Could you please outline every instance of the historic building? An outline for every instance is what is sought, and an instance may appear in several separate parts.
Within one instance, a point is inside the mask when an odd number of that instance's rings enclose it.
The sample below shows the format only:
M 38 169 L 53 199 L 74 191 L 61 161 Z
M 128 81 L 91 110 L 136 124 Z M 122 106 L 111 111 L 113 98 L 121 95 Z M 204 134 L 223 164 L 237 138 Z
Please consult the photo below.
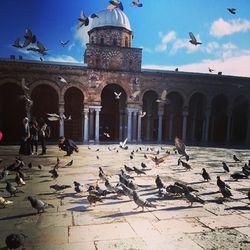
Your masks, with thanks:
M 133 35 L 128 18 L 121 10 L 117 8 L 113 11 L 105 10 L 97 14 L 99 18 L 94 18 L 89 33 L 89 42 L 85 51 L 84 60 L 86 66 L 78 64 L 32 61 L 33 60 L 5 59 L 0 59 L 0 130 L 4 133 L 3 143 L 19 142 L 21 122 L 24 116 L 40 118 L 45 118 L 47 113 L 55 113 L 72 117 L 72 120 L 49 122 L 52 130 L 51 140 L 57 140 L 60 134 L 85 143 L 105 141 L 119 141 L 128 138 L 128 142 L 134 143 L 147 142 L 163 142 L 172 141 L 176 135 L 188 142 L 196 144 L 205 144 L 209 143 L 250 145 L 250 104 L 249 100 L 250 88 L 250 78 L 208 74 L 153 70 L 141 70 L 141 60 L 142 52 L 140 48 L 132 48 Z M 19 98 L 23 93 L 21 82 L 22 77 L 26 79 L 33 105 L 25 105 L 24 101 Z M 168 102 L 156 102 L 163 90 L 167 90 L 167 96 Z M 58 80 L 58 76 L 62 76 L 69 84 L 63 84 Z M 143 118 L 140 114 L 143 110 L 147 113 Z M 105 131 L 109 133 L 110 137 L 104 136 Z M 116 98 L 115 91 L 120 97 Z M 140 93 L 136 97 L 133 93 Z

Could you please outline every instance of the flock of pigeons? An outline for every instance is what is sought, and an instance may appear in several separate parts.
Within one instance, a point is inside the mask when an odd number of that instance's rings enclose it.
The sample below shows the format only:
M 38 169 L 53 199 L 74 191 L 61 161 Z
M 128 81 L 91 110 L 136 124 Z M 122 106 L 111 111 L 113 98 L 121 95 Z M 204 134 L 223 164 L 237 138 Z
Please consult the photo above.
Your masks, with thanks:
M 162 205 L 154 203 L 158 200 L 168 199 L 172 197 L 177 197 L 184 198 L 189 202 L 191 207 L 196 202 L 203 204 L 207 202 L 197 195 L 199 191 L 185 183 L 177 181 L 170 185 L 165 185 L 159 174 L 155 177 L 155 187 L 158 191 L 158 198 L 154 199 L 145 199 L 138 193 L 143 186 L 135 183 L 135 176 L 147 175 L 148 167 L 146 163 L 141 162 L 140 167 L 130 167 L 127 165 L 117 173 L 119 180 L 116 185 L 111 179 L 113 177 L 104 172 L 103 167 L 99 167 L 99 174 L 95 183 L 80 183 L 76 181 L 73 182 L 75 193 L 85 197 L 91 206 L 99 202 L 103 203 L 105 199 L 116 199 L 122 196 L 127 197 L 137 205 L 137 208 L 141 207 L 143 212 L 145 208 L 155 208 Z M 34 166 L 32 162 L 26 164 L 21 157 L 17 157 L 11 165 L 3 166 L 3 160 L 0 160 L 0 180 L 6 183 L 6 191 L 12 199 L 19 193 L 24 193 L 21 189 L 29 179 L 25 171 L 28 169 L 38 168 L 38 170 L 45 169 L 43 165 Z M 162 148 L 156 151 L 152 146 L 142 150 L 141 146 L 131 152 L 129 157 L 131 161 L 139 153 L 143 154 L 144 158 L 150 160 L 155 166 L 155 170 L 169 158 L 173 153 Z M 180 154 L 176 165 L 181 165 L 186 171 L 190 171 L 192 168 L 189 162 L 190 158 L 185 145 L 182 140 L 176 137 L 175 142 L 174 154 Z M 73 187 L 70 185 L 59 185 L 57 181 L 60 169 L 65 167 L 69 167 L 73 165 L 73 160 L 69 161 L 65 166 L 58 157 L 56 163 L 50 171 L 51 177 L 57 183 L 49 186 L 56 192 L 60 192 Z M 27 198 L 30 203 L 31 207 L 35 209 L 38 213 L 42 213 L 47 209 L 55 206 L 46 202 L 34 196 L 28 196 Z M 13 249 L 24 245 L 24 241 L 27 236 L 23 234 L 11 234 L 6 237 L 6 244 L 8 248 Z M 231 187 L 217 176 L 217 185 L 222 195 L 222 199 L 231 199 L 232 196 Z M 241 172 L 234 172 L 231 176 L 234 180 L 238 181 L 239 179 L 248 178 L 250 174 L 250 159 L 249 162 L 244 164 Z M 108 149 L 112 154 L 115 149 L 118 154 L 119 150 L 129 150 L 127 143 L 127 138 L 122 142 L 120 142 L 119 148 L 111 149 L 108 145 Z M 12 200 L 8 200 L 4 197 L 0 197 L 0 205 L 4 208 L 14 202 Z M 211 181 L 211 177 L 205 168 L 203 168 L 201 174 L 205 182 Z M 224 172 L 230 172 L 229 166 L 224 161 L 222 165 Z M 7 176 L 11 173 L 15 174 L 14 184 Z M 233 159 L 237 164 L 241 162 L 234 154 Z M 99 182 L 103 183 L 105 188 L 100 187 Z M 250 201 L 250 188 L 247 195 Z M 158 156 L 163 152 L 163 156 Z M 94 151 L 98 152 L 99 148 Z M 92 148 L 88 147 L 89 151 Z M 4 192 L 2 189 L 0 192 Z

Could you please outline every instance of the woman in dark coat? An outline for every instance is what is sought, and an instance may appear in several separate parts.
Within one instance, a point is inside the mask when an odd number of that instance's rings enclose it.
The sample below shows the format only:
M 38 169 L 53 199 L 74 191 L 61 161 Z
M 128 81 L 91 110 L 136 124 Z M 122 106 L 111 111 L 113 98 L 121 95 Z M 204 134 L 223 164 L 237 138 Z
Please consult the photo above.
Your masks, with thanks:
M 26 116 L 23 120 L 22 133 L 21 141 L 20 145 L 19 154 L 28 155 L 32 154 L 31 153 L 30 137 L 30 133 L 29 120 Z

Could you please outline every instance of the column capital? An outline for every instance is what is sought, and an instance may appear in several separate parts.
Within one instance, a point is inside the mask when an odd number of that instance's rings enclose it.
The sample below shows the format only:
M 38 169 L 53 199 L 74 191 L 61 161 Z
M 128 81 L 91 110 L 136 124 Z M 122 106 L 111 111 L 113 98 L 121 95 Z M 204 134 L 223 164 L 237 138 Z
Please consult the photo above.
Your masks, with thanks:
M 158 116 L 163 116 L 164 112 L 163 110 L 159 110 L 158 112 Z
M 136 108 L 132 108 L 128 107 L 127 108 L 128 113 L 137 112 L 140 110 Z

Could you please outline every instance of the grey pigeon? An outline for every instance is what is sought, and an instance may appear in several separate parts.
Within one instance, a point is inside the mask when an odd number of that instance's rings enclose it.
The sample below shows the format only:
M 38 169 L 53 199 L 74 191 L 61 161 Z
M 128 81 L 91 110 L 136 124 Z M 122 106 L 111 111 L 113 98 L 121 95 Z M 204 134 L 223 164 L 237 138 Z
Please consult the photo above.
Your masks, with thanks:
M 28 196 L 28 200 L 30 201 L 32 207 L 37 210 L 38 213 L 43 212 L 45 212 L 45 208 L 46 209 L 50 207 L 54 208 L 55 207 L 51 204 L 49 204 L 43 201 L 31 196 Z
M 182 157 L 184 156 L 188 162 L 189 159 L 189 156 L 186 151 L 186 146 L 183 142 L 182 140 L 177 137 L 175 137 L 175 148 L 177 151 L 181 156 Z
M 184 191 L 186 189 L 190 192 L 198 192 L 198 190 L 194 189 L 190 186 L 188 186 L 185 184 L 179 182 L 175 182 L 174 185 L 179 186 L 183 188 Z
M 142 211 L 144 211 L 144 207 L 149 207 L 156 208 L 156 206 L 148 201 L 141 198 L 136 191 L 133 191 L 133 199 L 135 203 L 136 203 L 138 207 L 136 209 L 140 207 L 142 207 Z
M 87 197 L 87 199 L 91 206 L 94 202 L 94 204 L 97 202 L 101 202 L 102 203 L 103 202 L 101 198 L 95 195 L 91 194 L 90 193 Z
M 202 171 L 203 171 L 202 174 L 203 179 L 207 181 L 211 180 L 210 176 L 207 172 L 205 168 L 203 168 Z
M 236 162 L 241 162 L 241 160 L 235 155 L 233 155 L 233 160 Z
M 231 174 L 231 176 L 234 180 L 238 181 L 239 179 L 243 179 L 248 177 L 244 174 L 238 172 L 234 172 L 236 173 Z
M 65 167 L 70 166 L 73 164 L 73 160 L 72 160 L 66 164 Z
M 83 185 L 82 185 L 79 183 L 75 181 L 73 182 L 75 187 L 74 186 L 74 190 L 77 192 L 75 193 L 79 193 L 84 192 Z
M 194 194 L 189 192 L 186 188 L 184 191 L 185 191 L 184 193 L 187 200 L 190 201 L 191 205 L 192 206 L 194 202 L 197 202 L 203 204 L 205 203 L 205 201 L 201 199 L 201 198 Z
M 233 196 L 230 190 L 225 186 L 225 187 L 220 188 L 220 192 L 221 192 L 224 198 L 231 198 L 229 197 Z
M 131 168 L 126 165 L 124 165 L 125 170 L 129 173 L 130 172 L 134 171 L 135 170 Z
M 137 175 L 141 175 L 142 174 L 146 175 L 147 174 L 143 171 L 135 167 L 133 167 L 134 170 Z
M 165 188 L 165 187 L 159 175 L 158 174 L 155 180 L 156 185 L 159 190 Z
M 6 191 L 11 194 L 9 195 L 12 196 L 14 196 L 12 195 L 16 196 L 16 193 L 24 193 L 24 192 L 15 187 L 8 181 L 6 181 L 6 185 L 7 183 L 6 187 Z
M 226 172 L 230 172 L 230 170 L 228 166 L 225 162 L 222 162 L 223 168 Z
M 220 176 L 217 176 L 217 185 L 220 189 L 223 188 L 228 187 L 226 188 L 231 189 L 231 187 L 225 183 L 225 182 L 220 179 Z
M 169 193 L 171 193 L 177 195 L 182 195 L 184 192 L 183 188 L 179 186 L 175 185 L 170 185 L 166 187 L 166 191 Z
M 197 45 L 201 45 L 202 43 L 197 41 L 197 40 L 192 32 L 189 32 L 190 39 L 189 42 L 194 45 L 197 46 Z
M 56 184 L 54 185 L 50 185 L 50 188 L 54 189 L 56 191 L 60 191 L 68 188 L 72 188 L 71 187 L 70 185 L 60 185 Z

